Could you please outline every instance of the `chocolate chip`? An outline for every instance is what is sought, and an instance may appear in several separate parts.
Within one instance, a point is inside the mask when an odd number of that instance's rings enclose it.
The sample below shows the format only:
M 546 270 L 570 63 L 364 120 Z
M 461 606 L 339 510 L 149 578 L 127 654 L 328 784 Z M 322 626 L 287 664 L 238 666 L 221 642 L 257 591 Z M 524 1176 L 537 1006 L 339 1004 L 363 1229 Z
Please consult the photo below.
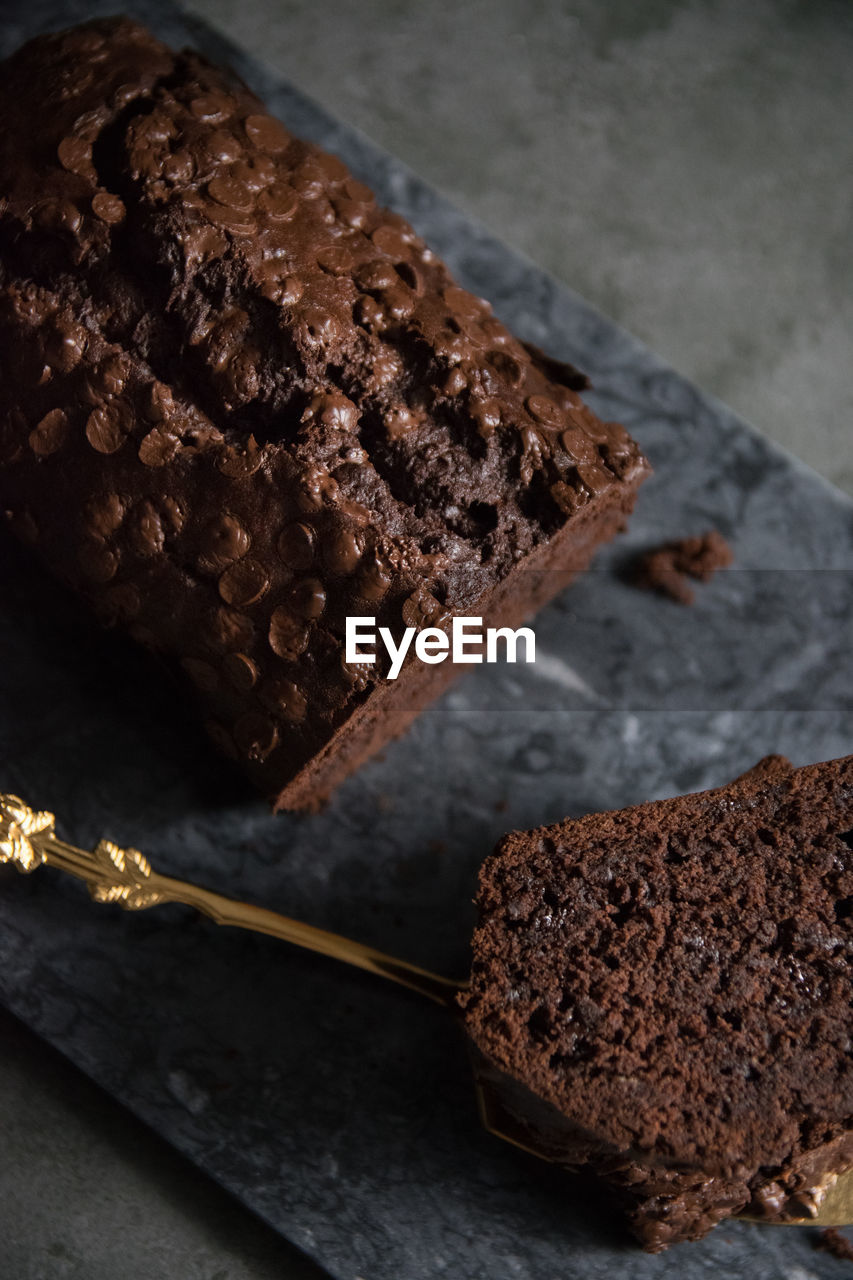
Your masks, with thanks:
M 277 548 L 282 561 L 295 571 L 304 571 L 310 567 L 314 558 L 315 534 L 311 527 L 302 523 L 293 523 L 284 527 L 277 540 Z
M 333 245 L 320 251 L 317 255 L 317 263 L 324 270 L 334 275 L 345 275 L 351 272 L 355 261 L 355 253 L 345 245 Z
M 123 445 L 131 426 L 130 410 L 123 401 L 112 401 L 96 407 L 88 417 L 85 430 L 86 437 L 93 448 L 100 453 L 109 454 L 116 452 Z
M 273 183 L 276 176 L 276 165 L 272 159 L 264 155 L 255 155 L 248 160 L 239 162 L 231 167 L 231 176 L 241 182 L 253 192 L 259 192 Z
M 73 122 L 73 134 L 84 138 L 91 143 L 95 141 L 105 124 L 109 115 L 109 108 L 103 104 L 90 111 L 82 113 Z
M 560 434 L 560 442 L 574 462 L 595 463 L 599 458 L 598 451 L 595 444 L 586 432 L 576 425 L 571 425 Z
M 186 521 L 186 510 L 181 501 L 165 494 L 160 497 L 161 518 L 174 534 L 180 533 Z
M 345 164 L 337 155 L 317 150 L 311 157 L 313 164 L 320 173 L 331 183 L 339 183 L 349 178 L 349 172 Z
M 258 562 L 250 558 L 243 558 L 227 568 L 219 579 L 218 588 L 220 595 L 226 603 L 237 606 L 248 606 L 260 600 L 269 588 L 269 577 L 263 566 Z
M 461 368 L 457 366 L 450 371 L 442 389 L 445 395 L 453 397 L 457 396 L 468 387 L 468 380 Z
M 277 655 L 287 661 L 295 661 L 307 648 L 309 636 L 309 629 L 303 620 L 294 616 L 290 609 L 284 606 L 279 606 L 272 613 L 268 636 L 270 646 Z
M 340 331 L 340 326 L 334 315 L 318 306 L 306 307 L 302 314 L 298 328 L 303 344 L 311 348 L 327 348 L 333 345 Z
M 299 300 L 304 291 L 304 283 L 296 276 L 287 276 L 284 280 L 276 283 L 271 294 L 267 295 L 272 297 L 283 307 L 291 307 Z
M 209 159 L 215 163 L 228 164 L 238 161 L 243 153 L 243 147 L 233 134 L 225 130 L 216 130 L 205 140 L 205 150 Z
M 71 372 L 81 361 L 88 345 L 88 333 L 82 325 L 69 321 L 60 321 L 50 334 L 45 345 L 45 357 L 52 368 L 63 373 Z
M 296 616 L 306 620 L 313 620 L 320 616 L 324 610 L 326 602 L 326 593 L 322 582 L 316 578 L 307 578 L 295 584 L 292 588 L 289 601 L 291 610 Z
M 270 218 L 277 221 L 285 221 L 292 217 L 298 205 L 298 194 L 292 187 L 283 182 L 275 182 L 260 194 L 258 198 L 258 207 Z
M 393 265 L 386 260 L 375 259 L 360 266 L 355 274 L 354 279 L 359 289 L 369 293 L 378 293 L 397 284 L 399 280 L 398 272 Z
M 351 229 L 364 230 L 368 219 L 368 207 L 364 204 L 350 200 L 338 198 L 334 202 L 334 207 L 339 221 Z
M 254 633 L 254 627 L 250 618 L 244 614 L 224 606 L 218 606 L 210 617 L 210 638 L 215 647 L 226 650 L 239 650 L 247 648 L 251 643 Z
M 318 421 L 339 431 L 352 432 L 356 430 L 359 418 L 359 410 L 349 398 L 338 392 L 315 392 L 302 418 L 302 422 Z
M 415 301 L 410 291 L 400 285 L 396 285 L 381 291 L 380 300 L 386 311 L 393 319 L 399 321 L 405 319 L 411 315 L 415 306 Z
M 376 299 L 369 295 L 365 295 L 357 300 L 354 312 L 357 322 L 370 333 L 383 333 L 388 326 L 388 316 L 384 309 Z
M 450 613 L 431 593 L 424 588 L 419 588 L 404 601 L 401 612 L 404 624 L 420 630 L 426 627 L 442 627 L 449 621 Z
M 78 175 L 86 176 L 92 168 L 92 149 L 90 143 L 80 136 L 70 136 L 63 139 L 58 145 L 57 152 L 60 163 L 65 170 Z
M 445 301 L 455 315 L 465 319 L 479 320 L 487 314 L 489 309 L 486 302 L 458 286 L 452 284 L 445 287 L 442 291 L 442 295 Z
M 291 141 L 290 136 L 284 126 L 270 116 L 264 115 L 249 115 L 244 122 L 244 128 L 247 136 L 254 146 L 272 154 L 276 154 L 286 149 Z
M 165 533 L 159 512 L 153 504 L 146 498 L 133 511 L 129 529 L 129 540 L 133 549 L 140 555 L 147 558 L 161 553 L 165 544 Z
M 116 225 L 122 222 L 126 215 L 126 209 L 123 201 L 117 196 L 105 191 L 99 191 L 92 199 L 92 211 L 100 220 L 109 225 Z
M 203 572 L 218 573 L 246 555 L 251 546 L 251 538 L 243 523 L 234 515 L 226 510 L 219 513 L 205 529 L 203 537 L 203 548 L 196 561 Z M 239 603 L 235 599 L 230 603 Z
M 115 532 L 120 526 L 124 518 L 125 512 L 125 505 L 121 498 L 115 493 L 107 493 L 103 495 L 89 500 L 84 511 L 86 528 L 94 536 L 105 539 Z
M 371 239 L 376 248 L 381 252 L 395 259 L 405 259 L 408 254 L 409 248 L 407 238 L 398 229 L 383 223 L 372 232 Z
M 95 371 L 89 376 L 89 384 L 105 397 L 119 396 L 125 387 L 127 372 L 127 361 L 121 356 L 109 356 L 99 363 Z
M 363 538 L 353 530 L 347 529 L 341 529 L 332 535 L 324 550 L 324 562 L 333 573 L 346 575 L 354 572 L 360 561 L 363 549 Z
M 207 191 L 213 200 L 227 209 L 235 210 L 239 213 L 249 212 L 253 207 L 255 198 L 254 194 L 245 184 L 234 178 L 225 176 L 217 176 L 210 181 L 207 186 Z
M 526 401 L 526 406 L 531 415 L 544 425 L 555 427 L 561 426 L 565 423 L 566 415 L 556 401 L 546 395 L 530 395 Z
M 169 386 L 162 382 L 155 380 L 146 386 L 144 394 L 143 411 L 145 418 L 149 421 L 156 423 L 163 422 L 174 414 L 175 408 L 172 392 Z
M 50 410 L 29 434 L 28 441 L 31 448 L 38 456 L 49 456 L 61 448 L 67 436 L 68 424 L 67 416 L 63 410 L 59 409 Z
M 307 200 L 319 200 L 324 194 L 327 184 L 326 176 L 316 159 L 313 155 L 309 155 L 294 169 L 291 179 L 296 190 Z
M 79 209 L 69 200 L 46 200 L 34 212 L 33 216 L 38 225 L 46 231 L 54 233 L 67 233 L 76 236 L 81 227 L 82 219 Z
M 577 465 L 577 471 L 586 487 L 594 497 L 613 485 L 613 476 L 604 466 L 597 462 Z
M 358 592 L 364 599 L 374 602 L 383 598 L 390 589 L 393 578 L 393 573 L 391 567 L 383 556 L 378 552 L 374 552 L 366 557 L 361 571 L 358 578 Z
M 171 183 L 178 185 L 188 184 L 194 176 L 196 169 L 195 159 L 190 151 L 185 148 L 181 148 L 164 158 L 162 169 L 162 175 L 164 179 Z
M 222 228 L 236 235 L 249 236 L 253 235 L 257 229 L 254 219 L 245 211 L 232 207 L 224 207 L 215 202 L 205 205 L 205 215 L 214 225 Z
M 227 95 L 220 93 L 209 93 L 193 99 L 190 104 L 190 110 L 197 119 L 209 122 L 218 122 L 227 117 L 233 109 L 233 101 Z
M 263 454 L 253 437 L 249 437 L 244 450 L 239 450 L 231 446 L 226 446 L 217 462 L 217 467 L 220 472 L 230 478 L 237 479 L 250 476 L 258 470 L 263 460 Z
M 163 428 L 155 428 L 144 437 L 140 443 L 138 453 L 140 461 L 145 465 L 152 468 L 157 468 L 166 465 L 174 459 L 181 450 L 181 442 L 175 434 Z

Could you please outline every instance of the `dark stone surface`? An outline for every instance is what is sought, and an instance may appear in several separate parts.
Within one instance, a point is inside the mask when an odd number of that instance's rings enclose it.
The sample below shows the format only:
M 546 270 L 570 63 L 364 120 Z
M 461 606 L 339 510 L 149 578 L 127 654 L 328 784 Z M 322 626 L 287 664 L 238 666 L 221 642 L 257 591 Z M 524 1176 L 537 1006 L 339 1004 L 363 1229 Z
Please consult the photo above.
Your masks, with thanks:
M 785 456 L 575 297 L 463 218 L 393 160 L 167 5 L 142 3 L 127 8 L 171 42 L 191 41 L 216 58 L 229 60 L 293 129 L 341 153 L 518 332 L 591 373 L 597 410 L 623 420 L 656 465 L 626 539 L 538 620 L 536 667 L 482 668 L 422 717 L 411 733 L 344 785 L 326 812 L 315 818 L 273 818 L 208 747 L 151 661 L 98 631 L 7 542 L 0 543 L 0 726 L 2 786 L 58 813 L 60 832 L 85 845 L 104 835 L 142 848 L 158 868 L 351 935 L 447 973 L 465 973 L 476 866 L 504 830 L 722 782 L 774 750 L 800 763 L 850 752 L 853 504 Z M 26 879 L 0 871 L 0 995 L 12 1011 L 339 1278 L 548 1277 L 829 1274 L 836 1264 L 813 1253 L 806 1232 L 730 1224 L 701 1243 L 652 1259 L 633 1248 L 595 1190 L 496 1142 L 478 1128 L 465 1050 L 448 1015 L 394 988 L 270 940 L 223 931 L 177 907 L 134 916 L 88 904 L 83 890 L 47 871 Z M 712 526 L 733 542 L 736 566 L 700 589 L 691 611 L 633 590 L 617 574 L 630 550 Z M 115 6 L 12 2 L 2 36 L 5 52 L 36 31 Z

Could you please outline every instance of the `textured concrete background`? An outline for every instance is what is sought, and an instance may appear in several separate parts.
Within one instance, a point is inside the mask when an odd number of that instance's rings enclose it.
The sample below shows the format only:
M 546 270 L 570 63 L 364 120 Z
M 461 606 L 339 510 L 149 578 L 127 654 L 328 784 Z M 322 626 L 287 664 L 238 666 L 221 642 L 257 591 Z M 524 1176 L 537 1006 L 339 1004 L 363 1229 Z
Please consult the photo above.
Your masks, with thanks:
M 456 202 L 642 338 L 678 368 L 853 493 L 851 354 L 853 287 L 850 228 L 853 205 L 853 9 L 840 0 L 479 0 L 232 0 L 196 0 L 190 7 L 402 158 Z M 193 1280 L 263 1280 L 320 1275 L 248 1213 L 233 1203 L 8 1017 L 0 1013 L 0 1137 L 0 1277 L 4 1280 L 136 1280 L 172 1276 Z

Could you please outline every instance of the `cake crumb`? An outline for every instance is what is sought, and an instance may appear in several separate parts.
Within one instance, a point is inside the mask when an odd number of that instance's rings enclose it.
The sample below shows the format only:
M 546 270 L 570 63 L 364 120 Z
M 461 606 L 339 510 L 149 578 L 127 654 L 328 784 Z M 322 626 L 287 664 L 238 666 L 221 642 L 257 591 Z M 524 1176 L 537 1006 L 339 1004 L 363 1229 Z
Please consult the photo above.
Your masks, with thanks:
M 815 1241 L 815 1247 L 831 1254 L 840 1260 L 846 1260 L 853 1261 L 853 1244 L 838 1228 L 830 1227 L 821 1231 Z
M 642 588 L 658 592 L 681 604 L 689 605 L 694 602 L 694 592 L 687 579 L 691 578 L 706 583 L 718 569 L 727 567 L 732 563 L 733 553 L 727 541 L 717 530 L 711 529 L 702 534 L 671 541 L 644 552 L 636 562 L 633 577 L 634 583 Z

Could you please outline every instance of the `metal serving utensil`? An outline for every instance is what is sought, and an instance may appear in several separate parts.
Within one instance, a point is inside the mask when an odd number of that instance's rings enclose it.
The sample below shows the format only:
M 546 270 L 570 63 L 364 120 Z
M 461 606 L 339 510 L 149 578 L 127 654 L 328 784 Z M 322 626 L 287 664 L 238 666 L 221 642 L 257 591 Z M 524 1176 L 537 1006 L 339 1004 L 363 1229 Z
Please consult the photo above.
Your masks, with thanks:
M 255 905 L 234 900 L 188 882 L 156 873 L 143 853 L 102 838 L 90 853 L 56 837 L 53 813 L 33 810 L 15 795 L 0 794 L 0 864 L 9 863 L 25 874 L 45 865 L 61 870 L 85 882 L 95 903 L 115 903 L 127 910 L 140 910 L 170 902 L 192 907 L 220 925 L 232 926 L 280 939 L 385 978 L 414 991 L 456 1013 L 456 998 L 469 984 L 442 976 L 368 946 Z M 810 1215 L 766 1225 L 844 1226 L 853 1224 L 853 1168 L 840 1175 L 828 1175 L 826 1193 Z M 496 1136 L 542 1159 L 542 1153 L 527 1145 L 508 1114 L 475 1081 L 480 1117 L 485 1128 Z

